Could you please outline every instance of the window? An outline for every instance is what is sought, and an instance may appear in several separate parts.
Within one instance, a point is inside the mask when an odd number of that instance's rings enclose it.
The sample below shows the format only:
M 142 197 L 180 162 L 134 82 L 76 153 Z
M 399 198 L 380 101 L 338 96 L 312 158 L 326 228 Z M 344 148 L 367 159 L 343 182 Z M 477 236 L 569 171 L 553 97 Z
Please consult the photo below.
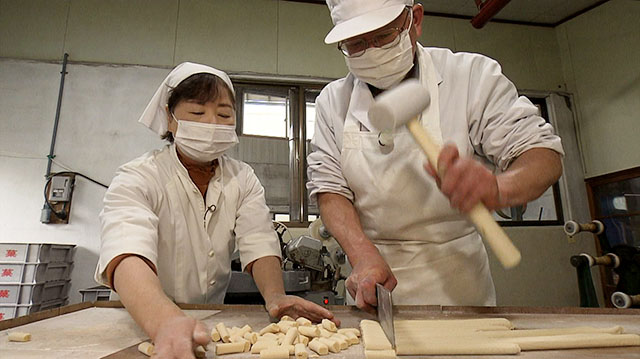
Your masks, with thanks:
M 235 80 L 238 125 L 237 130 L 241 143 L 230 151 L 230 155 L 251 165 L 265 189 L 266 201 L 274 220 L 300 224 L 309 222 L 319 217 L 319 209 L 315 203 L 309 203 L 307 188 L 306 157 L 312 151 L 311 144 L 315 128 L 316 99 L 325 83 L 321 81 L 310 83 L 305 78 L 303 83 L 266 84 L 265 81 Z M 563 223 L 563 209 L 559 194 L 559 188 L 557 184 L 550 188 L 538 199 L 522 206 L 497 211 L 493 216 L 503 225 L 558 225 Z M 547 108 L 544 97 L 529 97 L 538 106 L 543 117 L 548 119 Z
M 530 202 L 525 205 L 498 210 L 494 212 L 494 218 L 501 224 L 507 226 L 530 225 L 560 225 L 564 223 L 560 195 L 560 191 L 557 183 L 545 191 L 539 198 Z M 544 98 L 529 97 L 533 104 L 538 107 L 540 115 L 549 122 L 549 116 Z

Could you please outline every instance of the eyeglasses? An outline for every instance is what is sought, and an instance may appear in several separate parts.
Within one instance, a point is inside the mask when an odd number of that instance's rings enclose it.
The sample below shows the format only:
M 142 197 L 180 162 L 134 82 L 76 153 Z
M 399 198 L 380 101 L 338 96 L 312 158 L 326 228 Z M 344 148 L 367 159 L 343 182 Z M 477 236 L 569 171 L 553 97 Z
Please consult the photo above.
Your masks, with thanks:
M 374 35 L 371 39 L 367 40 L 362 38 L 342 41 L 338 43 L 338 49 L 347 57 L 358 57 L 364 54 L 367 49 L 371 46 L 384 49 L 391 48 L 398 44 L 400 40 L 400 35 L 405 29 L 406 17 L 402 24 L 402 27 L 393 27 L 382 30 Z M 409 14 L 407 18 L 411 18 L 411 8 L 409 7 L 404 8 L 408 10 Z

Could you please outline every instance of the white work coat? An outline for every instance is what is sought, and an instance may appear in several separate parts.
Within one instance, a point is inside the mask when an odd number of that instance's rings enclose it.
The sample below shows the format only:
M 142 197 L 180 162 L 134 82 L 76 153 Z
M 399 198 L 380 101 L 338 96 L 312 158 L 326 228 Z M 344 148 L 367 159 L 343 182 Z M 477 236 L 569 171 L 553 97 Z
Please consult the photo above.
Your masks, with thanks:
M 439 191 L 435 182 L 422 167 L 426 159 L 405 128 L 397 129 L 392 146 L 381 146 L 368 118 L 368 111 L 374 99 L 366 84 L 349 74 L 346 78 L 331 82 L 316 99 L 316 127 L 312 143 L 314 151 L 308 157 L 308 187 L 312 200 L 318 193 L 327 192 L 343 195 L 354 203 L 365 233 L 378 248 L 399 281 L 393 295 L 396 304 L 478 305 L 495 305 L 495 291 L 490 273 L 486 251 L 480 237 L 466 217 L 450 207 L 448 199 Z M 462 156 L 477 156 L 505 171 L 511 161 L 527 150 L 538 147 L 549 148 L 562 153 L 560 139 L 554 134 L 551 126 L 538 116 L 538 110 L 528 99 L 518 96 L 515 86 L 503 75 L 497 62 L 481 55 L 466 53 L 453 53 L 448 49 L 424 48 L 418 44 L 417 59 L 419 80 L 430 89 L 432 101 L 438 107 L 429 107 L 421 117 L 421 122 L 437 143 L 454 142 Z
M 265 203 L 264 190 L 251 168 L 246 164 L 223 155 L 219 160 L 219 165 L 214 176 L 209 183 L 205 199 L 190 178 L 187 171 L 177 157 L 175 145 L 168 145 L 164 149 L 150 152 L 120 167 L 104 198 L 104 208 L 100 215 L 102 226 L 100 258 L 96 272 L 96 281 L 108 285 L 105 271 L 110 261 L 119 255 L 130 253 L 144 257 L 154 264 L 164 292 L 174 301 L 182 303 L 222 303 L 229 283 L 231 272 L 231 254 L 238 248 L 243 270 L 248 263 L 265 256 L 281 256 L 279 242 L 271 222 L 268 208 Z

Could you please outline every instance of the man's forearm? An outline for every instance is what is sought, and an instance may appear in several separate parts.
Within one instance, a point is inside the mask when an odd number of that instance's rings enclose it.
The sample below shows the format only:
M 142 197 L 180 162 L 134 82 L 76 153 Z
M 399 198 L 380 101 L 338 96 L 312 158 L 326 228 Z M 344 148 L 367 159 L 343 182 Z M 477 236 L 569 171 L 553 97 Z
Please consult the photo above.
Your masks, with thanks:
M 267 305 L 274 296 L 285 294 L 282 276 L 281 264 L 279 258 L 274 256 L 266 256 L 258 259 L 251 263 L 250 271 L 257 286 Z
M 366 258 L 372 251 L 378 252 L 377 249 L 364 233 L 356 210 L 352 203 L 345 197 L 338 194 L 325 192 L 317 195 L 322 220 L 324 224 L 341 246 L 347 255 L 352 265 L 355 266 L 362 258 Z
M 562 166 L 560 154 L 550 149 L 542 148 L 534 148 L 525 152 L 512 162 L 507 171 L 497 176 L 498 186 L 502 202 L 509 206 L 521 205 L 533 200 L 540 196 L 553 184 L 558 180 L 562 173 Z
M 121 261 L 115 270 L 114 277 L 114 284 L 118 291 L 121 301 L 133 318 L 153 340 L 154 340 L 161 325 L 162 321 L 172 317 L 184 315 L 182 311 L 167 297 L 162 288 L 159 279 L 147 264 L 140 258 L 136 256 L 129 256 Z

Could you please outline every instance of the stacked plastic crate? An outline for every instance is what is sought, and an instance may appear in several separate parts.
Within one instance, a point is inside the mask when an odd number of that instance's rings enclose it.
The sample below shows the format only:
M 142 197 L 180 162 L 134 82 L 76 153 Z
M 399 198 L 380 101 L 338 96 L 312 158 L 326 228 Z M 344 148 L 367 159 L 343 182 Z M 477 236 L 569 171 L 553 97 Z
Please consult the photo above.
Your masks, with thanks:
M 43 310 L 62 306 L 68 304 L 68 297 L 75 245 L 69 245 L 42 243 L 0 243 L 0 320 L 9 319 Z

